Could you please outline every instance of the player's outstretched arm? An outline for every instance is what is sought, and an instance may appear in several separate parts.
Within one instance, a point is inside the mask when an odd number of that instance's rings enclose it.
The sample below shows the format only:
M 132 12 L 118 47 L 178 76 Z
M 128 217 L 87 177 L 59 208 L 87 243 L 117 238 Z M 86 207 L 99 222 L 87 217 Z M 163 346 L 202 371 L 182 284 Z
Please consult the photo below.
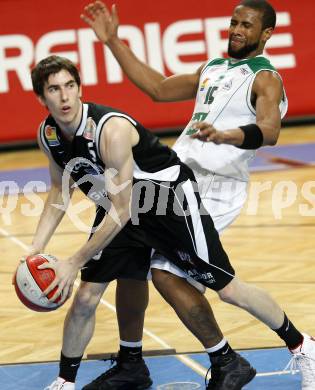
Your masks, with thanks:
M 134 84 L 156 101 L 174 101 L 191 99 L 195 97 L 198 88 L 199 78 L 201 67 L 196 73 L 179 75 L 174 75 L 170 77 L 166 77 L 138 59 L 124 42 L 118 36 L 119 20 L 117 11 L 117 7 L 113 5 L 110 12 L 104 3 L 100 1 L 95 1 L 84 8 L 85 13 L 81 15 L 81 19 L 85 21 L 94 31 L 99 40 L 108 46 L 119 63 L 125 73 Z

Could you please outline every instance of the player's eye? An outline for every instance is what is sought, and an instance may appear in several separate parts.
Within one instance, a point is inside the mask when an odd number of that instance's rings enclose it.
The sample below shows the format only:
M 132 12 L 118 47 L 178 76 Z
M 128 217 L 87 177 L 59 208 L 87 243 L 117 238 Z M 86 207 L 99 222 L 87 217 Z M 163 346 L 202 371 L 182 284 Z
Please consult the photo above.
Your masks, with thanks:
M 52 86 L 48 88 L 48 92 L 52 93 L 57 91 L 58 89 L 58 87 L 54 86 Z

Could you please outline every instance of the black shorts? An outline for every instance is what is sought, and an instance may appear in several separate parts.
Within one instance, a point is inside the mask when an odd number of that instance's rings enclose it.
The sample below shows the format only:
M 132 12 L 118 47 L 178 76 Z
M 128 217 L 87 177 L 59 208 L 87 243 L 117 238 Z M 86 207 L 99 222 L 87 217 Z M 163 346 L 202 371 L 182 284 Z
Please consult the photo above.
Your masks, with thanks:
M 221 244 L 219 236 L 210 217 L 203 208 L 192 171 L 187 166 L 183 165 L 179 176 L 176 182 L 166 183 L 150 180 L 151 186 L 155 192 L 149 196 L 154 200 L 150 209 L 135 216 L 134 212 L 138 210 L 133 204 L 132 218 L 129 222 L 107 247 L 103 250 L 99 260 L 90 260 L 82 271 L 82 280 L 93 282 L 106 282 L 119 278 L 125 278 L 141 280 L 145 280 L 150 266 L 151 247 L 155 249 L 197 281 L 214 290 L 219 290 L 226 286 L 233 278 L 235 273 Z M 94 225 L 97 225 L 104 216 L 104 212 L 98 212 Z M 165 199 L 161 199 L 161 188 L 169 190 L 163 193 Z M 164 209 L 165 213 L 160 213 L 160 209 Z M 142 197 L 146 196 L 145 190 Z M 163 202 L 165 207 L 160 207 Z
M 147 280 L 147 276 L 150 268 L 150 261 L 152 249 L 141 242 L 134 239 L 134 229 L 130 229 L 130 220 L 123 230 L 119 232 L 112 242 L 97 255 L 85 264 L 81 271 L 81 280 L 87 282 L 101 283 L 108 282 L 117 279 L 133 279 L 143 281 Z M 102 221 L 106 214 L 104 208 L 98 207 L 93 225 L 93 227 L 97 227 Z

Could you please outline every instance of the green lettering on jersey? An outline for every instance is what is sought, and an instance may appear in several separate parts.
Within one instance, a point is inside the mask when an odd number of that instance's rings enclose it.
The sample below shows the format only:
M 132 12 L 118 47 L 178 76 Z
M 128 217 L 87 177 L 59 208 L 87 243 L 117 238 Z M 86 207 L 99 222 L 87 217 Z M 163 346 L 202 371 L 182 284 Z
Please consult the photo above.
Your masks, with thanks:
M 208 114 L 209 113 L 200 112 L 196 112 L 198 113 L 194 113 L 193 118 L 192 116 L 191 122 L 195 122 L 197 121 L 199 122 L 204 120 Z M 196 133 L 197 131 L 197 130 L 191 127 L 187 130 L 186 135 L 190 135 Z

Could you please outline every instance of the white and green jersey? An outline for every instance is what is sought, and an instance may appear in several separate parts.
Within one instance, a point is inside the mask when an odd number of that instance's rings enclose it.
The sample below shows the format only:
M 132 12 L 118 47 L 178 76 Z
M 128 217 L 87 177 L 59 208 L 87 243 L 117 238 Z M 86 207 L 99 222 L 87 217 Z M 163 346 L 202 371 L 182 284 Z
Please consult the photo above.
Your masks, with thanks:
M 248 182 L 248 164 L 255 154 L 255 150 L 245 150 L 226 144 L 218 145 L 208 142 L 204 142 L 188 137 L 195 131 L 191 127 L 194 121 L 205 121 L 213 125 L 216 129 L 221 131 L 249 124 L 256 123 L 256 112 L 251 103 L 251 92 L 253 83 L 257 74 L 265 70 L 277 73 L 276 69 L 271 65 L 268 59 L 261 55 L 256 57 L 236 61 L 231 59 L 215 59 L 207 63 L 201 72 L 194 110 L 192 118 L 175 144 L 174 148 L 181 160 L 195 170 L 205 172 L 205 170 L 212 174 Z M 283 98 L 278 107 L 283 118 L 287 110 L 287 99 L 284 91 Z

